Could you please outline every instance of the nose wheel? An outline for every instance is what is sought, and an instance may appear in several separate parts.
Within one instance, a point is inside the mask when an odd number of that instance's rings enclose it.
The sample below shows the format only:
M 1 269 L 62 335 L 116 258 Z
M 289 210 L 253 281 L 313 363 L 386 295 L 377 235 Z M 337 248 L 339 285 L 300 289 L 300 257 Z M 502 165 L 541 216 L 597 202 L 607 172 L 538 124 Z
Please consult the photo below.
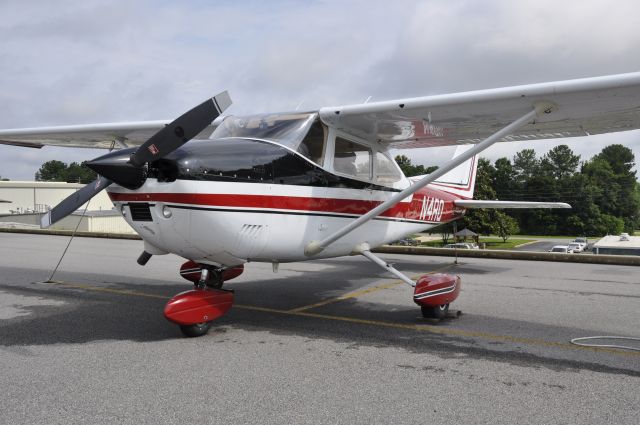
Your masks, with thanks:
M 192 290 L 183 292 L 175 296 L 169 300 L 165 307 L 164 312 L 165 317 L 170 321 L 178 325 L 182 333 L 188 337 L 199 337 L 205 335 L 209 330 L 214 320 L 224 315 L 231 307 L 233 303 L 234 297 L 233 291 L 227 291 L 218 289 L 202 288 L 198 288 Z

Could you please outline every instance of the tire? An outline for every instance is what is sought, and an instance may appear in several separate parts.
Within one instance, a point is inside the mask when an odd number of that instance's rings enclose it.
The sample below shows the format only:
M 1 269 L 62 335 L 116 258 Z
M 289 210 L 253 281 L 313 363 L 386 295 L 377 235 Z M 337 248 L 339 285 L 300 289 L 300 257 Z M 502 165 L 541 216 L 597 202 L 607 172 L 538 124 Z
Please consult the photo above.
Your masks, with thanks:
M 449 304 L 444 304 L 437 307 L 433 307 L 421 306 L 422 314 L 424 318 L 430 318 L 441 319 L 445 318 L 448 312 L 449 308 Z
M 185 336 L 190 337 L 198 337 L 203 336 L 207 334 L 211 326 L 211 322 L 204 322 L 200 323 L 191 325 L 180 325 L 180 329 Z

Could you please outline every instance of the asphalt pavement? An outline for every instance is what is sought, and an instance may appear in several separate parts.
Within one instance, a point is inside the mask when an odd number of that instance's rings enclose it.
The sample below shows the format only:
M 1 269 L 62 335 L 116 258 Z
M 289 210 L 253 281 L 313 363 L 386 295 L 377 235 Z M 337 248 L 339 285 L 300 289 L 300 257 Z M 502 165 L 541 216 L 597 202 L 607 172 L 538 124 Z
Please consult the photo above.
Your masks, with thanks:
M 141 241 L 76 238 L 53 278 L 58 283 L 45 283 L 69 240 L 65 237 L 0 233 L 0 423 L 425 423 L 595 423 L 637 424 L 640 417 L 640 352 L 578 347 L 569 342 L 571 338 L 600 335 L 640 336 L 640 281 L 636 267 L 466 258 L 456 266 L 449 257 L 380 255 L 411 276 L 438 271 L 460 274 L 464 283 L 460 298 L 451 307 L 463 311 L 461 317 L 438 323 L 423 319 L 411 299 L 412 289 L 386 274 L 364 258 L 354 257 L 282 265 L 274 275 L 270 264 L 247 263 L 245 273 L 225 286 L 236 291 L 236 306 L 203 337 L 189 340 L 161 316 L 167 298 L 191 286 L 177 275 L 182 260 L 174 255 L 155 257 L 143 268 L 134 262 L 142 249 Z

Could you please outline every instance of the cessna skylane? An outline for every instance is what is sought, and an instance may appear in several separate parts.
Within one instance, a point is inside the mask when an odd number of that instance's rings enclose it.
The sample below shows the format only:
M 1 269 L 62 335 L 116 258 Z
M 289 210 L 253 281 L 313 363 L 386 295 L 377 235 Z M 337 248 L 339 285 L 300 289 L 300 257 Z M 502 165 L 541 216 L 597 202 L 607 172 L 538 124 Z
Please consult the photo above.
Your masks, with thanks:
M 152 255 L 175 254 L 188 260 L 179 272 L 196 287 L 173 297 L 165 307 L 165 317 L 178 324 L 187 337 L 206 334 L 213 320 L 227 312 L 233 302 L 233 292 L 222 288 L 224 282 L 240 275 L 246 262 L 271 262 L 275 271 L 280 263 L 360 254 L 414 288 L 414 299 L 426 317 L 442 317 L 461 289 L 459 276 L 426 275 L 414 281 L 374 254 L 372 248 L 462 217 L 469 208 L 570 208 L 569 204 L 473 200 L 478 155 L 497 141 L 517 141 L 594 135 L 640 128 L 640 72 L 610 76 L 335 107 L 324 107 L 316 111 L 238 116 L 220 115 L 232 102 L 225 91 L 171 121 L 151 121 L 0 130 L 0 143 L 39 148 L 46 145 L 110 149 L 109 153 L 86 163 L 100 176 L 41 217 L 45 228 L 73 212 L 106 187 L 115 208 L 144 241 L 144 249 L 137 262 L 144 266 Z M 458 145 L 455 156 L 429 175 L 406 178 L 391 156 L 390 149 L 437 147 Z

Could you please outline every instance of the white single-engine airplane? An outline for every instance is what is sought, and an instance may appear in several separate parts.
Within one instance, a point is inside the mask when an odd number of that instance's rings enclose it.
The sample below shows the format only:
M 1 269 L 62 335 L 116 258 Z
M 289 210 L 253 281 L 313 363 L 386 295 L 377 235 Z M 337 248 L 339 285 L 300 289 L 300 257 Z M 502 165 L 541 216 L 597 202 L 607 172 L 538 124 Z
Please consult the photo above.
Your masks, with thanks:
M 276 270 L 278 263 L 360 254 L 414 287 L 414 299 L 426 316 L 441 318 L 460 291 L 460 279 L 449 275 L 424 276 L 415 282 L 372 253 L 372 248 L 462 217 L 468 208 L 570 208 L 569 204 L 472 200 L 478 154 L 496 142 L 585 136 L 640 128 L 640 72 L 610 76 L 337 107 L 325 107 L 317 111 L 244 116 L 219 116 L 232 102 L 225 91 L 172 121 L 134 122 L 0 130 L 0 143 L 40 148 L 45 145 L 118 149 L 87 163 L 100 177 L 62 202 L 42 217 L 43 228 L 70 214 L 104 188 L 123 217 L 144 240 L 144 250 L 137 262 L 144 266 L 151 256 L 173 253 L 189 260 L 181 268 L 181 276 L 193 281 L 196 288 L 173 297 L 165 308 L 165 317 L 178 324 L 188 337 L 206 334 L 212 322 L 232 306 L 233 293 L 222 289 L 223 282 L 241 274 L 244 262 L 271 262 Z M 453 158 L 431 174 L 407 179 L 389 154 L 389 148 L 438 147 L 461 144 Z

